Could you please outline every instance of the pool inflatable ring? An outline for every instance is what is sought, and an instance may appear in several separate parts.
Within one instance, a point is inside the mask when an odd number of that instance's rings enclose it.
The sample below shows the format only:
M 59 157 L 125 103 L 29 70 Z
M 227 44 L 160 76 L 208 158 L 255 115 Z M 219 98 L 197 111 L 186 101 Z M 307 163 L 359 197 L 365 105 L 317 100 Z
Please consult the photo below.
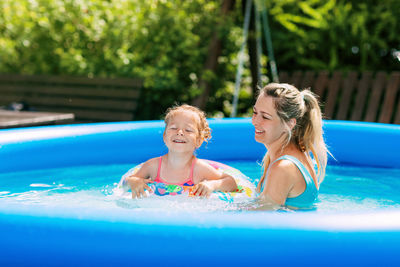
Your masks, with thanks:
M 238 186 L 237 190 L 233 192 L 223 192 L 221 191 L 213 192 L 210 197 L 212 199 L 218 199 L 230 203 L 239 202 L 253 198 L 256 196 L 255 185 L 250 180 L 250 179 L 238 170 L 225 164 L 219 162 L 208 160 L 204 160 L 216 169 L 232 176 L 235 180 Z M 156 182 L 152 182 L 147 185 L 153 190 L 153 194 L 157 196 L 176 195 L 186 195 L 190 197 L 194 195 L 190 194 L 193 186 L 186 186 L 174 185 Z M 143 163 L 141 163 L 131 169 L 123 175 L 114 192 L 117 196 L 131 198 L 130 188 L 125 181 L 126 178 L 138 171 Z

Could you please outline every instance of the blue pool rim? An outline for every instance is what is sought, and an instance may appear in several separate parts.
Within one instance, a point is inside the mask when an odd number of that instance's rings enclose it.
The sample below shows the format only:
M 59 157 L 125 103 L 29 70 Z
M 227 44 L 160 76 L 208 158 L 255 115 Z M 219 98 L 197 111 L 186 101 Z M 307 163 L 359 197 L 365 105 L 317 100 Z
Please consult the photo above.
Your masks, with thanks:
M 21 206 L 0 207 L 0 266 L 16 265 L 20 266 L 47 265 L 65 266 L 78 265 L 83 266 L 102 265 L 114 266 L 118 264 L 137 265 L 141 264 L 170 266 L 231 265 L 235 266 L 252 265 L 309 265 L 313 266 L 328 265 L 332 266 L 355 265 L 394 266 L 398 264 L 397 255 L 400 236 L 400 210 L 386 210 L 378 212 L 342 213 L 337 212 L 320 214 L 312 212 L 282 213 L 272 212 L 252 212 L 217 214 L 213 213 L 190 214 L 169 212 L 160 214 L 149 212 L 129 215 L 117 213 L 103 214 L 97 211 L 92 214 L 81 214 L 73 211 L 59 210 L 47 211 Z M 0 173 L 28 170 L 86 165 L 127 164 L 141 162 L 148 158 L 160 155 L 166 151 L 162 141 L 163 122 L 159 121 L 70 125 L 0 130 Z M 335 159 L 329 158 L 329 164 L 365 166 L 385 168 L 400 168 L 400 161 L 397 154 L 400 149 L 400 125 L 337 121 L 324 121 L 324 127 L 326 143 Z M 202 146 L 197 153 L 199 157 L 218 161 L 233 160 L 260 161 L 265 151 L 264 147 L 254 141 L 254 130 L 249 119 L 210 120 L 213 136 L 209 143 Z

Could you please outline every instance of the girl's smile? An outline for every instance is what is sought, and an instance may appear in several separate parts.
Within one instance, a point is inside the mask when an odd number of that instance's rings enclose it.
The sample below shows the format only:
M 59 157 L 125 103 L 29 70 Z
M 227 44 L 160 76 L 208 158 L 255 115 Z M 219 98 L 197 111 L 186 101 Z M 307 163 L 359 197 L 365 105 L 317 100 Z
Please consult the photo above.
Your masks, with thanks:
M 185 150 L 189 151 L 193 151 L 199 146 L 200 142 L 198 136 L 197 119 L 198 121 L 197 115 L 192 112 L 188 111 L 179 112 L 172 117 L 169 122 L 164 133 L 164 139 L 165 143 L 169 149 Z
M 186 141 L 178 139 L 173 139 L 173 142 L 176 143 L 186 143 Z

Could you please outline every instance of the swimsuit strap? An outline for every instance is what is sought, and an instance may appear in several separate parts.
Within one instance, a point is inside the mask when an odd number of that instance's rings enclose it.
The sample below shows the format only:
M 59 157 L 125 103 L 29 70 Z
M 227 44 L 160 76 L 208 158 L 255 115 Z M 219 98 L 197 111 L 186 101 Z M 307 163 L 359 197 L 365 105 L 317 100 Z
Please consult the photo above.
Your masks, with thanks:
M 308 187 L 311 185 L 313 185 L 317 190 L 317 188 L 311 174 L 304 165 L 298 159 L 293 156 L 287 155 L 283 155 L 271 163 L 268 168 L 267 171 L 268 173 L 269 168 L 276 162 L 282 160 L 288 160 L 294 164 L 299 170 L 302 175 L 302 176 L 306 183 L 306 187 Z M 261 193 L 264 189 L 265 184 L 265 180 L 263 180 L 261 185 L 260 191 Z
M 288 160 L 290 161 L 298 168 L 302 175 L 304 180 L 305 180 L 307 186 L 311 184 L 313 184 L 315 187 L 315 183 L 313 179 L 311 174 L 302 162 L 295 157 L 293 156 L 287 155 L 283 155 L 274 161 L 271 165 L 278 161 L 283 160 Z
M 193 182 L 193 179 L 194 167 L 197 160 L 197 159 L 194 155 L 194 159 L 192 160 L 192 164 L 189 178 L 191 182 L 192 180 Z
M 162 156 L 159 157 L 159 162 L 158 166 L 157 175 L 155 179 L 156 181 L 160 179 L 161 166 L 162 162 Z
M 297 158 L 289 155 L 284 155 L 273 162 L 272 164 L 280 160 L 288 160 L 295 164 L 295 166 L 299 169 L 306 184 L 305 190 L 299 195 L 295 197 L 289 198 L 286 199 L 285 205 L 293 206 L 298 207 L 310 207 L 314 203 L 317 198 L 318 194 L 318 190 L 310 172 L 307 169 L 304 164 L 300 162 Z
M 183 182 L 185 183 L 189 182 L 193 183 L 193 179 L 194 169 L 197 159 L 195 156 L 194 159 L 193 158 L 190 172 L 190 175 L 188 179 Z M 159 157 L 159 162 L 158 166 L 157 175 L 154 181 L 159 182 L 166 182 L 160 177 L 162 161 L 162 156 Z

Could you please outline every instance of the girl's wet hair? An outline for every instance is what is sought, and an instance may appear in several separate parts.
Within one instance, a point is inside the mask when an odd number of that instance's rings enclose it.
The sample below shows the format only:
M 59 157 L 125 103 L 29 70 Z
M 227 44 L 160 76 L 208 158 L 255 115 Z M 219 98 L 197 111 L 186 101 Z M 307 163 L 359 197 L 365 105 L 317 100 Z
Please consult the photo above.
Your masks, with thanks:
M 199 140 L 208 142 L 209 139 L 211 139 L 211 130 L 207 121 L 205 112 L 204 112 L 198 108 L 187 104 L 182 104 L 184 105 L 179 105 L 171 107 L 167 109 L 166 114 L 164 121 L 167 126 L 169 122 L 172 117 L 179 112 L 188 111 L 192 112 L 198 116 L 198 120 L 196 120 L 197 129 L 198 131 L 197 136 L 201 139 Z
M 286 126 L 287 134 L 284 146 L 290 143 L 294 143 L 300 151 L 311 153 L 316 161 L 318 168 L 318 178 L 319 184 L 324 179 L 327 160 L 327 155 L 328 151 L 323 139 L 322 120 L 322 115 L 317 98 L 309 89 L 300 91 L 293 85 L 281 83 L 270 83 L 259 91 L 259 96 L 268 96 L 272 97 L 274 102 L 276 111 L 282 123 Z M 292 119 L 296 119 L 296 124 L 291 130 L 288 123 Z M 269 158 L 267 153 L 264 161 L 268 167 L 269 162 Z

